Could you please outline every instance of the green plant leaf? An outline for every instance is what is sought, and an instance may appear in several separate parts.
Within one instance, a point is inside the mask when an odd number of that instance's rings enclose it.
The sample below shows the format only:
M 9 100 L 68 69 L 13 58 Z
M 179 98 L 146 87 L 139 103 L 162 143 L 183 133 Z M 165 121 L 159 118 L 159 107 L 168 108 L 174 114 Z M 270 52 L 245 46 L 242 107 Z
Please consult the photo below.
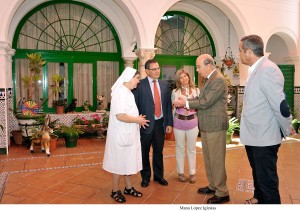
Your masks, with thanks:
M 240 127 L 240 125 L 237 118 L 235 117 L 231 118 L 229 121 L 229 125 L 227 130 L 228 131 L 226 132 L 231 134 L 235 132 L 233 131 L 239 131 Z

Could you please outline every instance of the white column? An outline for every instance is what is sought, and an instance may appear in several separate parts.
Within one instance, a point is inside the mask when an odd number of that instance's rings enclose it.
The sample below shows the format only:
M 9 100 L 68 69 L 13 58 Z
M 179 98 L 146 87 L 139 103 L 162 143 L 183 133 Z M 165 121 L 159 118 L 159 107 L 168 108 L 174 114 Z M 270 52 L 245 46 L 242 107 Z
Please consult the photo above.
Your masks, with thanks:
M 139 58 L 139 67 L 138 69 L 140 73 L 141 79 L 145 78 L 147 75 L 145 71 L 145 64 L 147 60 L 152 59 L 156 56 L 155 55 L 156 48 L 150 49 L 145 49 L 141 48 L 136 50 L 136 54 Z
M 11 116 L 13 116 L 12 112 L 8 109 L 13 107 L 12 106 L 12 94 L 11 96 L 12 88 L 12 57 L 15 53 L 15 50 L 11 48 L 11 44 L 8 42 L 4 41 L 0 41 L 0 76 L 1 74 L 0 81 L 0 88 L 2 93 L 0 101 L 0 123 L 5 129 L 2 137 L 0 140 L 0 148 L 6 147 L 6 154 L 8 154 L 9 138 L 10 129 L 9 124 L 10 126 L 9 120 Z
M 134 64 L 135 59 L 136 61 L 136 57 L 125 57 L 123 58 L 124 62 L 124 66 L 125 68 L 128 67 L 132 67 L 133 69 Z

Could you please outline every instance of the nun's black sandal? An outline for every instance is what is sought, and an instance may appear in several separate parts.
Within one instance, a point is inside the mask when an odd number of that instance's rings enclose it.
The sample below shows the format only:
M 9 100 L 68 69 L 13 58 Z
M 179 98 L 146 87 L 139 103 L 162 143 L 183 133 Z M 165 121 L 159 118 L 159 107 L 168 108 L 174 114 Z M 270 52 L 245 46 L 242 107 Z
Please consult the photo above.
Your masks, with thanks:
M 112 191 L 111 196 L 116 202 L 122 203 L 126 202 L 126 198 L 125 198 L 120 190 L 119 190 L 115 192 Z
M 128 190 L 125 186 L 124 193 L 124 194 L 129 195 L 131 195 L 135 197 L 142 197 L 143 194 L 140 192 L 134 189 L 134 187 L 132 187 L 129 189 Z

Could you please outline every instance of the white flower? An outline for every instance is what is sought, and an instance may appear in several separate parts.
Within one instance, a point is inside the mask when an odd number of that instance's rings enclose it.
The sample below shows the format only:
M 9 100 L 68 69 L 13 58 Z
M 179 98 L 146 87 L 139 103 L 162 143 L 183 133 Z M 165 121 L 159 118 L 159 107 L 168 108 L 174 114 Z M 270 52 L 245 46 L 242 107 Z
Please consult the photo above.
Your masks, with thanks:
M 231 97 L 233 97 L 229 94 L 228 93 L 227 100 L 228 105 L 231 101 Z

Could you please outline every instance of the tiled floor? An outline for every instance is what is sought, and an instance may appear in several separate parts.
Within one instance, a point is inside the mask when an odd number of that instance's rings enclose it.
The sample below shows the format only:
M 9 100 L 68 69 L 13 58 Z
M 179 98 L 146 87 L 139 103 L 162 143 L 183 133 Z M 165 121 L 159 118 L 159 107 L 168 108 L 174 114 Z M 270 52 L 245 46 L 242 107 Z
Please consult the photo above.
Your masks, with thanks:
M 32 154 L 23 145 L 12 145 L 10 149 L 9 155 L 0 155 L 0 196 L 1 204 L 116 204 L 110 196 L 111 188 L 112 190 L 111 175 L 101 169 L 105 140 L 103 139 L 91 138 L 81 138 L 76 148 L 66 148 L 63 141 L 59 142 L 56 149 L 52 151 L 51 157 L 46 157 L 44 153 L 38 152 Z M 127 204 L 205 204 L 210 195 L 201 195 L 197 193 L 197 188 L 207 185 L 201 145 L 199 141 L 197 145 L 197 171 L 196 175 L 197 179 L 195 184 L 183 183 L 178 181 L 176 170 L 174 141 L 166 140 L 165 144 L 164 153 L 165 177 L 169 181 L 169 186 L 162 186 L 155 182 L 151 181 L 149 186 L 145 188 L 140 187 L 140 183 L 141 179 L 139 174 L 132 176 L 132 180 L 134 187 L 143 193 L 143 198 L 137 198 L 126 196 Z M 278 169 L 280 181 L 280 191 L 283 204 L 300 204 L 300 134 L 295 139 L 286 141 L 282 145 L 279 152 Z M 245 152 L 244 147 L 237 144 L 227 148 L 226 163 L 228 181 L 227 182 L 230 193 L 230 200 L 229 204 L 243 204 L 245 199 L 251 198 L 253 189 L 251 172 Z M 2 187 L 2 200 L 1 197 L 1 185 Z M 122 190 L 124 182 L 122 179 Z

